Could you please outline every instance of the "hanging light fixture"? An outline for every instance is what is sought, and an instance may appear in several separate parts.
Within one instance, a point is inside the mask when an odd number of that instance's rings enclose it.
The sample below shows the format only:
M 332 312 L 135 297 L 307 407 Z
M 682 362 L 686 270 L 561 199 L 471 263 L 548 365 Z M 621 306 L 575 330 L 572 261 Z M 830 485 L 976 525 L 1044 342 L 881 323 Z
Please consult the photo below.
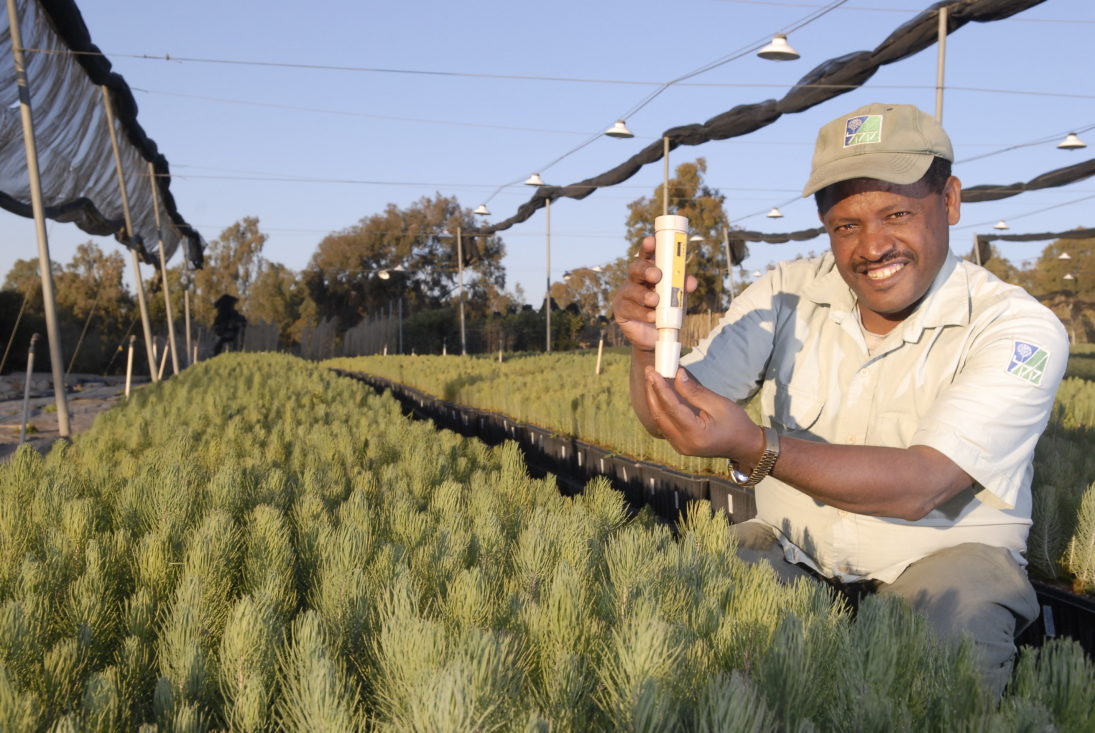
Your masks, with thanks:
M 801 56 L 788 44 L 786 35 L 778 34 L 773 37 L 771 42 L 756 53 L 761 58 L 769 60 L 784 61 L 796 60 Z
M 1075 133 L 1069 133 L 1064 140 L 1057 145 L 1057 149 L 1072 150 L 1081 149 L 1087 147 L 1086 143 L 1079 139 Z
M 1063 280 L 1073 281 L 1076 279 L 1072 273 L 1067 273 L 1063 276 Z
M 689 239 L 690 243 L 691 242 L 697 243 L 705 241 L 703 237 L 698 234 L 693 234 Z
M 1006 230 L 1010 228 L 1007 223 L 1003 220 L 999 220 L 994 226 L 993 228 L 997 230 Z
M 1062 252 L 1058 257 L 1057 259 L 1060 260 L 1070 260 L 1072 259 L 1070 255 L 1066 252 Z
M 774 219 L 779 218 L 783 218 L 783 215 L 779 209 L 774 207 L 767 213 L 766 217 Z
M 533 186 L 537 186 L 537 187 L 545 185 L 541 178 L 539 173 L 532 173 L 524 182 L 525 185 Z
M 490 213 L 485 204 L 481 204 L 478 208 L 475 209 L 473 213 L 479 215 L 485 216 L 489 216 Z
M 603 133 L 608 136 L 621 139 L 631 138 L 635 136 L 627 127 L 624 120 L 618 120 Z

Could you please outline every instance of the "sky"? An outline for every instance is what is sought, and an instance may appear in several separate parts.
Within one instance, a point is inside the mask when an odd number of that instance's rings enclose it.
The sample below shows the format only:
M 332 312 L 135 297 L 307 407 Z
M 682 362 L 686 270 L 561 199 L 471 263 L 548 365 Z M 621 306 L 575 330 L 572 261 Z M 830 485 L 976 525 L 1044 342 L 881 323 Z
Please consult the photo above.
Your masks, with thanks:
M 509 218 L 533 191 L 521 182 L 535 171 L 549 184 L 566 185 L 606 171 L 660 137 L 665 128 L 706 120 L 733 107 L 782 97 L 795 82 L 823 61 L 873 47 L 930 4 L 908 0 L 852 0 L 797 28 L 831 2 L 764 0 L 583 0 L 531 3 L 508 0 L 421 1 L 315 0 L 305 3 L 276 0 L 84 0 L 77 2 L 92 38 L 132 89 L 139 107 L 138 121 L 170 162 L 172 191 L 181 215 L 209 241 L 242 217 L 255 216 L 269 237 L 263 256 L 297 270 L 304 268 L 323 237 L 394 205 L 402 207 L 440 192 L 470 209 L 486 202 L 492 222 Z M 1091 55 L 1095 6 L 1090 0 L 1049 0 L 1008 20 L 968 24 L 947 37 L 942 117 L 957 152 L 954 172 L 966 186 L 1027 181 L 1050 170 L 1089 159 L 1095 151 L 1095 77 Z M 869 102 L 910 103 L 935 113 L 938 51 L 934 45 L 918 55 L 882 68 L 865 86 L 742 137 L 673 150 L 670 166 L 706 158 L 706 183 L 726 196 L 725 213 L 733 225 L 770 233 L 817 227 L 814 202 L 800 198 L 818 127 Z M 557 282 L 566 270 L 605 264 L 626 253 L 625 225 L 629 201 L 652 194 L 664 175 L 661 160 L 624 182 L 580 200 L 560 199 L 551 206 L 551 279 Z M 1002 218 L 1015 234 L 1095 226 L 1095 179 L 993 202 L 967 204 L 952 232 L 952 250 L 968 253 L 975 233 L 989 233 Z M 501 234 L 506 248 L 507 290 L 520 285 L 528 302 L 542 301 L 547 273 L 544 209 Z M 0 275 L 18 258 L 36 257 L 33 221 L 0 210 Z M 823 239 L 786 244 L 751 243 L 747 271 L 828 247 Z M 52 258 L 67 263 L 78 244 L 91 239 L 107 250 L 120 247 L 113 239 L 89 236 L 72 225 L 50 222 L 48 229 Z M 764 61 L 749 50 L 790 29 L 789 41 L 802 58 L 785 62 Z M 1047 242 L 997 243 L 1003 255 L 1017 265 L 1036 258 Z M 1060 151 L 1054 143 L 1026 144 L 1075 130 L 1092 148 Z M 595 136 L 627 113 L 630 140 Z M 680 84 L 663 85 L 719 59 L 741 56 Z M 775 205 L 786 215 L 780 220 L 764 216 Z

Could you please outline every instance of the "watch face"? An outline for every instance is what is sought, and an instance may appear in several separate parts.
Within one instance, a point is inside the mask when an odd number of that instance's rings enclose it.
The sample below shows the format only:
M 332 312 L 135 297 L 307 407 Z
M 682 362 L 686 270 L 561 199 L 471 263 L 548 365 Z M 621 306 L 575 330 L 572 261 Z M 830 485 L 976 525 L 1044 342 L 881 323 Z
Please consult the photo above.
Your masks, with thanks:
M 741 471 L 735 466 L 730 466 L 730 477 L 732 481 L 740 486 L 749 486 L 749 476 Z

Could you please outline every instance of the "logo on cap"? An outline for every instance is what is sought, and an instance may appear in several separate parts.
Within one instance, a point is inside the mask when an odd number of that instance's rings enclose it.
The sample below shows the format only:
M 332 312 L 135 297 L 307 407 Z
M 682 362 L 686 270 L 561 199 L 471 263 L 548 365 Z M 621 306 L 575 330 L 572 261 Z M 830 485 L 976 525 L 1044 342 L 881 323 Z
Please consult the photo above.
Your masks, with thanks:
M 844 139 L 844 147 L 881 142 L 881 136 L 883 115 L 862 115 L 847 118 Z

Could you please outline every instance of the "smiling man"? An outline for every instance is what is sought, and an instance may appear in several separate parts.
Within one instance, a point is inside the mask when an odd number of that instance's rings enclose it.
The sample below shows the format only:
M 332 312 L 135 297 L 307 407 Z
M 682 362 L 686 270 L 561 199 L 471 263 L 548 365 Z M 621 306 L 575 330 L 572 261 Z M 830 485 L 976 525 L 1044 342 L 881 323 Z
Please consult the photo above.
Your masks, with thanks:
M 742 486 L 756 486 L 757 518 L 732 527 L 743 559 L 770 562 L 780 578 L 821 577 L 837 586 L 904 597 L 946 638 L 973 636 L 987 687 L 999 697 L 1011 674 L 1015 635 L 1037 617 L 1038 603 L 1024 570 L 1034 446 L 1046 426 L 1068 354 L 1067 336 L 1057 317 L 1023 291 L 952 255 L 948 228 L 959 221 L 961 185 L 951 174 L 952 146 L 935 119 L 908 105 L 871 104 L 821 128 L 804 196 L 814 195 L 831 247 L 823 257 L 780 264 L 738 297 L 714 331 L 685 358 L 675 380 L 663 380 L 653 369 L 655 291 L 661 273 L 652 263 L 653 239 L 645 241 L 614 301 L 615 317 L 632 344 L 631 404 L 644 425 L 686 455 L 727 457 L 730 476 Z M 757 426 L 740 407 L 759 391 L 763 425 Z

